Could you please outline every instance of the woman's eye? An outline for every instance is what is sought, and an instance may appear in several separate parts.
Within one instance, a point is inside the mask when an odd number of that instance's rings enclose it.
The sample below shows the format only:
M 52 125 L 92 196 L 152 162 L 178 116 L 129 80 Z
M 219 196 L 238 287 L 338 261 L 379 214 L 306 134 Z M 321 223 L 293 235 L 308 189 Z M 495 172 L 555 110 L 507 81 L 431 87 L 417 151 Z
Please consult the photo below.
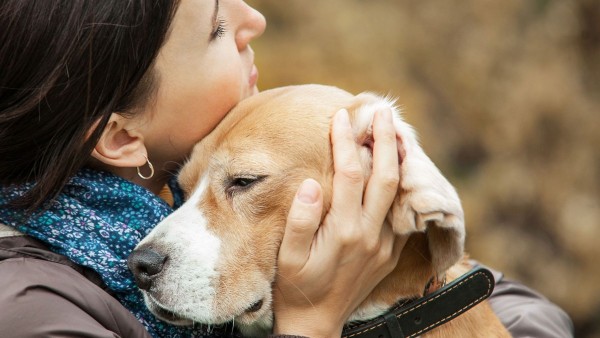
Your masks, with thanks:
M 212 32 L 211 35 L 211 40 L 222 37 L 225 33 L 227 29 L 226 28 L 226 23 L 224 19 L 218 18 L 215 27 Z

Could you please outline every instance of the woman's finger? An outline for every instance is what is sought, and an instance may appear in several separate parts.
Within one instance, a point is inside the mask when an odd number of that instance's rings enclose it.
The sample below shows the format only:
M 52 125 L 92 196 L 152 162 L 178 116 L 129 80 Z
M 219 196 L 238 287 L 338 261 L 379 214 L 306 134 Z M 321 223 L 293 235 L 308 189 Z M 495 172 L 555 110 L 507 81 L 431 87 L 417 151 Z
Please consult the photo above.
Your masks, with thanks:
M 373 171 L 369 179 L 365 190 L 365 194 L 363 210 L 365 217 L 372 220 L 378 227 L 382 225 L 392 202 L 397 194 L 399 179 L 398 148 L 397 149 L 396 133 L 393 124 L 391 109 L 384 109 L 376 111 L 373 126 L 373 135 L 374 139 L 373 154 Z
M 279 263 L 279 267 L 284 270 L 289 268 L 294 269 L 301 269 L 308 259 L 314 237 L 319 227 L 322 211 L 323 202 L 320 184 L 312 179 L 307 179 L 301 185 L 298 190 L 290 209 L 280 251 L 278 257 Z
M 350 123 L 348 113 L 344 108 L 336 113 L 332 125 L 331 138 L 334 162 L 334 171 L 332 205 L 333 212 L 340 209 L 346 212 L 352 212 L 352 214 L 346 214 L 347 218 L 354 220 L 360 219 L 362 201 L 364 185 L 364 177 L 356 148 L 356 144 Z

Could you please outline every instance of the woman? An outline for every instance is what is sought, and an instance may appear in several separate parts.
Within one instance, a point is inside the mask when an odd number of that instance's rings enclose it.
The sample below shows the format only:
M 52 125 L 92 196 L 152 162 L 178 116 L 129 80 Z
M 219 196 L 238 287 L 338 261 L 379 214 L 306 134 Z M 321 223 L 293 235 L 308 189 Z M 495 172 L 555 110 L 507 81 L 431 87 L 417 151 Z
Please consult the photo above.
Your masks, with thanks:
M 11 337 L 83 337 L 171 337 L 211 335 L 205 327 L 185 328 L 168 325 L 155 319 L 145 308 L 126 265 L 127 254 L 154 225 L 173 210 L 158 196 L 197 141 L 205 137 L 236 103 L 256 92 L 257 75 L 249 42 L 260 35 L 265 27 L 264 17 L 240 0 L 145 0 L 61 1 L 5 0 L 0 3 L 0 184 L 0 309 L 0 332 Z M 380 113 L 375 120 L 375 168 L 363 197 L 363 180 L 356 174 L 358 164 L 345 112 L 339 112 L 334 122 L 332 132 L 336 170 L 333 204 L 324 228 L 319 228 L 321 204 L 320 187 L 310 179 L 301 185 L 291 210 L 279 259 L 282 275 L 296 276 L 293 281 L 279 281 L 275 301 L 275 333 L 322 337 L 337 337 L 348 314 L 394 266 L 405 240 L 381 235 L 390 229 L 382 228 L 383 218 L 393 198 L 398 182 L 397 162 L 393 128 Z M 214 336 L 236 335 L 232 330 L 213 329 Z M 328 246 L 310 246 L 317 235 Z M 300 289 L 305 297 L 296 297 Z
M 209 133 L 230 109 L 242 99 L 256 93 L 257 72 L 249 42 L 264 32 L 265 18 L 240 0 L 72 1 L 7 1 L 0 3 L 0 67 L 2 74 L 0 89 L 0 174 L 2 186 L 0 218 L 5 234 L 1 243 L 0 306 L 3 310 L 0 319 L 0 332 L 11 337 L 34 336 L 147 336 L 146 330 L 156 337 L 208 335 L 204 328 L 180 328 L 157 321 L 145 308 L 126 265 L 127 255 L 144 235 L 172 209 L 157 197 L 197 141 Z M 308 252 L 320 219 L 320 187 L 310 179 L 302 185 L 292 208 L 280 262 L 288 276 L 298 276 L 294 286 L 280 287 L 282 298 L 298 289 L 308 290 L 316 282 L 325 287 L 306 293 L 312 304 L 289 296 L 284 306 L 275 306 L 276 332 L 319 336 L 339 336 L 342 324 L 352 310 L 394 265 L 405 241 L 386 238 L 371 244 L 361 238 L 381 238 L 383 218 L 397 188 L 398 170 L 386 171 L 387 163 L 397 163 L 393 127 L 380 118 L 377 123 L 378 167 L 368 185 L 364 208 L 361 204 L 363 181 L 355 173 L 358 164 L 346 115 L 342 113 L 333 133 L 336 156 L 336 198 L 326 226 L 337 231 L 320 232 L 329 246 Z M 320 277 L 321 268 L 336 272 L 329 278 Z M 339 254 L 349 258 L 348 264 L 338 263 Z M 333 292 L 327 286 L 348 292 Z M 317 325 L 314 318 L 327 321 Z

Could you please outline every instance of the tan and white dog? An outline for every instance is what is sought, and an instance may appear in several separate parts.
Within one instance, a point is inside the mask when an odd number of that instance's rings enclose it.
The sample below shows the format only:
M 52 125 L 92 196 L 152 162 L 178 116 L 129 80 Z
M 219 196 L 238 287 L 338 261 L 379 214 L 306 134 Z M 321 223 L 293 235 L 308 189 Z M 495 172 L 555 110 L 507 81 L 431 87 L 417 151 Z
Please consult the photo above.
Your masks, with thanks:
M 463 256 L 465 234 L 463 212 L 456 191 L 422 150 L 411 127 L 403 121 L 391 100 L 367 93 L 355 96 L 337 88 L 317 85 L 303 85 L 268 90 L 245 100 L 232 110 L 216 128 L 196 146 L 190 159 L 181 170 L 179 180 L 187 201 L 156 227 L 138 246 L 130 259 L 130 264 L 150 310 L 159 317 L 176 324 L 206 323 L 217 324 L 232 321 L 247 335 L 261 336 L 272 326 L 271 295 L 276 272 L 277 255 L 291 202 L 302 180 L 311 176 L 322 185 L 326 213 L 331 202 L 333 167 L 329 134 L 331 116 L 342 107 L 348 110 L 366 178 L 370 175 L 372 160 L 372 141 L 371 128 L 374 111 L 391 108 L 395 113 L 394 123 L 399 136 L 401 178 L 397 196 L 386 218 L 396 234 L 411 235 L 395 270 L 386 277 L 352 315 L 349 321 L 362 321 L 377 317 L 400 300 L 422 296 L 424 288 L 433 276 L 445 274 L 451 280 L 466 271 Z M 426 334 L 437 337 L 500 337 L 509 335 L 486 303 L 482 303 L 459 317 Z

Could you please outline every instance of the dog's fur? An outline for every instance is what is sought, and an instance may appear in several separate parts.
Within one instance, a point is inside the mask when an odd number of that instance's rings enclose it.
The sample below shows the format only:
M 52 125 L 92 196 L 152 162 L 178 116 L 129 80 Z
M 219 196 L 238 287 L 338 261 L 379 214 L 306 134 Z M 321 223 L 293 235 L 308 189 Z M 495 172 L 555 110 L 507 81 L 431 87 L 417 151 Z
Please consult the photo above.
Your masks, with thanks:
M 398 235 L 411 235 L 396 268 L 383 280 L 353 314 L 349 320 L 366 320 L 379 316 L 399 300 L 422 296 L 425 285 L 433 276 L 446 274 L 450 280 L 466 271 L 463 253 L 465 232 L 462 207 L 454 189 L 420 148 L 412 128 L 404 122 L 390 100 L 368 93 L 355 96 L 336 88 L 317 85 L 306 85 L 279 88 L 263 92 L 244 101 L 231 111 L 215 130 L 196 146 L 190 159 L 180 173 L 180 183 L 186 195 L 187 202 L 157 226 L 137 248 L 150 248 L 168 256 L 162 272 L 154 278 L 150 291 L 144 291 L 146 303 L 155 314 L 173 322 L 183 324 L 193 322 L 216 324 L 234 320 L 245 334 L 261 335 L 272 326 L 271 293 L 276 271 L 276 259 L 291 202 L 301 181 L 311 176 L 323 186 L 325 213 L 331 204 L 333 168 L 329 134 L 331 116 L 342 107 L 348 109 L 366 179 L 370 175 L 372 162 L 372 122 L 375 110 L 392 109 L 395 114 L 394 122 L 398 135 L 401 177 L 398 193 L 386 220 Z M 450 322 L 425 335 L 434 337 L 496 337 L 509 336 L 487 304 L 483 303 Z M 264 303 L 257 311 L 247 311 L 260 300 Z

